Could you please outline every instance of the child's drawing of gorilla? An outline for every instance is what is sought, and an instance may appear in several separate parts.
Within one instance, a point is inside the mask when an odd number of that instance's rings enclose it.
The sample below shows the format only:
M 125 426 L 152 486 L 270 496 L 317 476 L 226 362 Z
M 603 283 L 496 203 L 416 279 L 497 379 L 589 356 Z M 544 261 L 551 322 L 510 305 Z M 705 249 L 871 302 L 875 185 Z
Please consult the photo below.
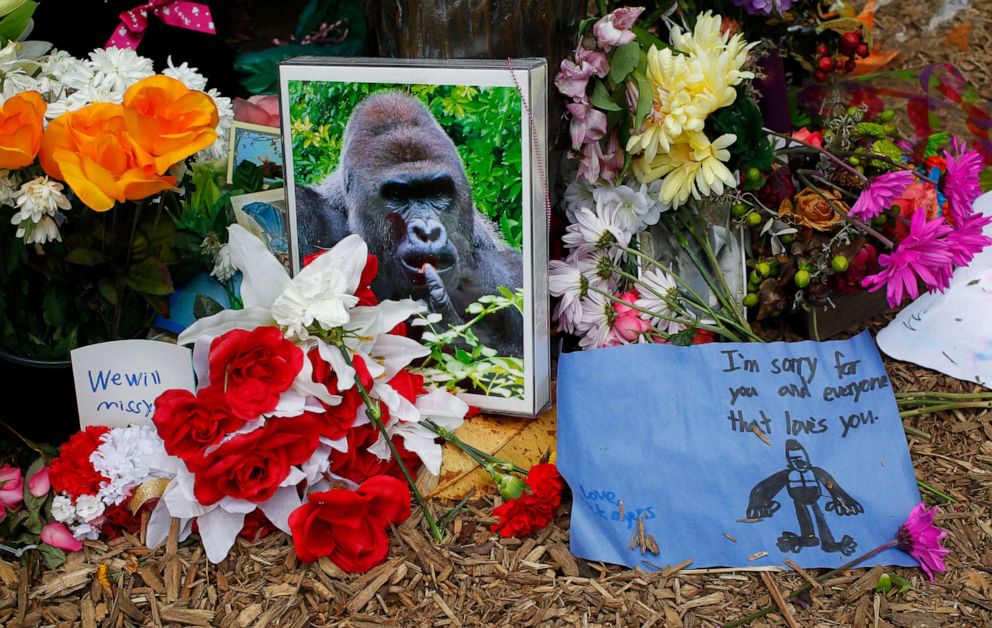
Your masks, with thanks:
M 371 95 L 354 109 L 347 125 L 338 169 L 316 188 L 296 186 L 296 208 L 300 258 L 332 245 L 351 232 L 360 235 L 381 263 L 373 288 L 380 299 L 422 298 L 431 309 L 441 314 L 445 323 L 459 324 L 465 321 L 465 307 L 483 295 L 495 294 L 499 285 L 514 289 L 522 287 L 522 255 L 508 246 L 494 233 L 489 221 L 476 210 L 465 171 L 455 145 L 423 103 L 402 93 L 384 92 Z M 502 355 L 522 357 L 523 334 L 522 317 L 513 307 L 486 318 L 473 328 L 483 344 L 494 348 Z

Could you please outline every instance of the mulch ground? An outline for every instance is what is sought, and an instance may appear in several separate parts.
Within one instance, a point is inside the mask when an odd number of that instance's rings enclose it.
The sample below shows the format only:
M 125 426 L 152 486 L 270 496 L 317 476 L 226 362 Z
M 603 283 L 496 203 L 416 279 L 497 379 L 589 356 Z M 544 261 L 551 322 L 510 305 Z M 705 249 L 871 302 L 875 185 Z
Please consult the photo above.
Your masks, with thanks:
M 556 522 L 532 538 L 503 540 L 488 532 L 492 500 L 481 499 L 453 521 L 448 538 L 440 545 L 430 544 L 419 513 L 393 531 L 390 559 L 362 576 L 345 575 L 327 560 L 308 566 L 299 563 L 286 536 L 277 532 L 252 544 L 240 540 L 225 562 L 211 566 L 196 542 L 147 550 L 139 537 L 124 536 L 110 543 L 92 542 L 55 571 L 0 561 L 0 626 L 81 625 L 85 626 L 174 625 L 236 626 L 379 625 L 448 625 L 710 626 L 745 615 L 769 603 L 772 587 L 786 594 L 806 582 L 802 573 L 692 572 L 692 565 L 675 565 L 650 573 L 583 561 L 568 553 L 568 505 L 564 506 Z M 930 435 L 931 439 L 908 438 L 918 478 L 954 497 L 959 503 L 944 505 L 938 523 L 948 531 L 948 571 L 931 584 L 918 569 L 888 569 L 912 581 L 911 591 L 899 596 L 875 594 L 874 587 L 882 568 L 853 570 L 838 576 L 789 605 L 791 619 L 802 626 L 992 626 L 992 411 L 968 410 L 915 417 L 906 423 Z M 908 50 L 899 63 L 907 66 L 944 59 L 956 64 L 987 98 L 991 95 L 992 0 L 975 0 L 953 20 L 929 32 L 926 27 L 938 2 L 897 0 L 883 5 L 878 22 L 888 43 Z M 977 391 L 974 386 L 907 363 L 885 360 L 896 391 Z M 946 42 L 947 35 L 968 22 L 972 25 L 966 50 Z M 774 614 L 753 625 L 787 625 L 784 615 Z M 657 539 L 663 550 L 657 562 L 664 566 L 666 539 Z

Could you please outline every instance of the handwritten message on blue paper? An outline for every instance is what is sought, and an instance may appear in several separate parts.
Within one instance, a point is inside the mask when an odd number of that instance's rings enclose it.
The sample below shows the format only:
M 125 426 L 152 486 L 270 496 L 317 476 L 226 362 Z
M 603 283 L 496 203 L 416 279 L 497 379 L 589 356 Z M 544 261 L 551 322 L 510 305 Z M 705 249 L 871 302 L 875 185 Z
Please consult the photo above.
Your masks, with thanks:
M 194 390 L 194 381 L 190 349 L 162 342 L 142 340 L 128 340 L 95 344 L 74 350 L 71 355 L 78 409 L 82 427 L 89 425 L 125 426 L 132 424 L 151 424 L 155 399 L 164 391 L 171 388 Z
M 865 552 L 888 541 L 920 498 L 890 381 L 869 333 L 846 341 L 754 344 L 715 344 L 691 347 L 641 345 L 562 355 L 559 365 L 558 394 L 558 465 L 574 494 L 570 537 L 573 553 L 584 558 L 641 567 L 692 560 L 695 567 L 781 565 L 788 558 L 805 567 L 839 567 L 860 549 Z M 637 547 L 629 548 L 631 532 L 640 522 L 659 546 L 660 556 L 646 555 Z M 879 555 L 874 564 L 915 564 L 909 556 L 895 549 Z

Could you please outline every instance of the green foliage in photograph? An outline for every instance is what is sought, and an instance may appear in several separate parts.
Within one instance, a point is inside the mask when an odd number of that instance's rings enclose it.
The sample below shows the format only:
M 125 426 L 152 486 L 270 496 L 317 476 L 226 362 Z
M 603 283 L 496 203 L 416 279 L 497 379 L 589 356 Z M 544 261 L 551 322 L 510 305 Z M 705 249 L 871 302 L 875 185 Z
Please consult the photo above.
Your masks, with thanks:
M 353 109 L 370 94 L 385 90 L 406 92 L 424 102 L 456 146 L 465 167 L 475 203 L 482 214 L 492 220 L 508 244 L 518 249 L 522 247 L 521 100 L 515 88 L 429 85 L 402 85 L 292 81 L 289 85 L 291 126 L 295 183 L 299 185 L 317 185 L 337 168 L 346 125 Z

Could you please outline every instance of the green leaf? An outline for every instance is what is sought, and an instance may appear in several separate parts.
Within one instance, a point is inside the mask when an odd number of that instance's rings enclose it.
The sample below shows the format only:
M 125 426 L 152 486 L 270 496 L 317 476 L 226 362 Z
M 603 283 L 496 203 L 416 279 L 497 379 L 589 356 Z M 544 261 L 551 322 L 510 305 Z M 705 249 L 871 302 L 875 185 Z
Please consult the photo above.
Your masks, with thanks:
M 43 318 L 47 324 L 53 327 L 62 327 L 67 321 L 68 296 L 66 292 L 59 290 L 47 290 L 42 300 L 42 310 Z
M 235 167 L 232 177 L 232 184 L 234 188 L 239 189 L 245 193 L 252 193 L 262 190 L 263 178 L 261 168 L 256 164 L 249 161 L 242 161 Z
M 668 341 L 675 346 L 691 346 L 695 336 L 696 330 L 693 328 L 686 328 L 679 332 L 668 337 Z
M 659 50 L 670 47 L 670 46 L 651 33 L 645 28 L 642 26 L 634 26 L 631 30 L 635 35 L 636 41 L 643 45 L 646 50 L 653 46 Z
M 114 283 L 106 278 L 102 278 L 98 281 L 97 288 L 100 296 L 113 306 L 117 305 L 119 301 L 119 293 Z
M 898 587 L 897 592 L 899 594 L 903 594 L 907 592 L 911 589 L 911 583 L 905 578 L 897 574 L 892 574 L 891 579 L 893 587 Z
M 66 559 L 65 553 L 61 550 L 53 546 L 42 543 L 35 549 L 42 557 L 46 565 L 50 569 L 54 569 L 62 565 Z
M 65 258 L 66 263 L 76 264 L 84 266 L 93 266 L 108 260 L 107 256 L 102 252 L 92 249 L 77 247 L 72 249 Z
M 618 104 L 613 101 L 603 82 L 597 79 L 594 84 L 593 92 L 590 98 L 590 103 L 597 108 L 606 111 L 621 111 L 622 109 Z
M 612 54 L 611 61 L 610 77 L 613 82 L 618 83 L 622 82 L 638 64 L 642 54 L 640 46 L 635 42 L 631 42 L 615 49 Z
M 174 292 L 174 288 L 168 267 L 163 261 L 157 258 L 149 258 L 131 267 L 124 279 L 125 283 L 137 292 L 157 296 L 166 296 Z
M 455 355 L 456 359 L 463 364 L 472 364 L 473 360 L 471 355 L 462 349 L 455 349 Z
M 633 128 L 636 130 L 640 130 L 644 120 L 651 111 L 653 104 L 653 91 L 650 83 L 645 76 L 636 73 L 634 77 L 638 88 L 638 95 L 637 106 Z
M 208 295 L 202 294 L 197 294 L 194 302 L 193 313 L 195 318 L 199 319 L 214 315 L 224 310 L 223 305 L 213 298 Z
M 28 25 L 33 14 L 38 6 L 37 2 L 28 0 L 6 15 L 0 22 L 0 38 L 6 41 L 15 40 L 24 32 Z

